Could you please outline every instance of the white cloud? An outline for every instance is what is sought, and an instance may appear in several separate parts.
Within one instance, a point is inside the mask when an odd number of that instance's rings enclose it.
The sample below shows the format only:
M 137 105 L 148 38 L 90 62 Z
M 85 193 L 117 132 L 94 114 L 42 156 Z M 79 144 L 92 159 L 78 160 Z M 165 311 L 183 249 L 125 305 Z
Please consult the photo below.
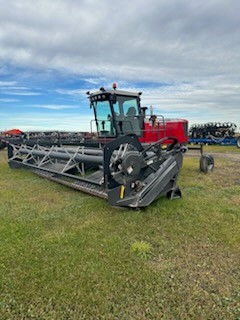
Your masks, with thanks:
M 14 86 L 17 82 L 15 81 L 0 81 L 0 87 Z
M 99 77 L 97 78 L 85 78 L 84 81 L 90 84 L 95 85 L 100 85 L 108 80 L 104 77 Z
M 78 106 L 70 105 L 32 105 L 28 107 L 33 108 L 40 108 L 52 110 L 59 110 L 70 109 L 74 109 L 78 108 Z
M 38 92 L 23 91 L 19 91 L 3 90 L 5 91 L 1 91 L 1 93 L 6 95 L 27 96 L 38 96 L 42 94 Z
M 60 94 L 64 95 L 77 96 L 84 96 L 86 95 L 86 91 L 88 90 L 84 89 L 56 89 L 55 91 Z
M 123 79 L 133 79 L 137 77 L 148 80 L 164 79 L 168 80 L 197 79 L 201 77 L 239 72 L 239 31 L 240 23 L 238 14 L 240 7 L 240 3 L 232 0 L 227 3 L 223 0 L 215 1 L 211 0 L 207 4 L 200 1 L 154 0 L 147 2 L 142 0 L 129 2 L 124 0 L 119 3 L 107 1 L 63 1 L 51 2 L 44 0 L 31 2 L 24 0 L 7 2 L 2 0 L 1 5 L 0 21 L 1 30 L 0 37 L 1 49 L 0 58 L 22 66 L 53 68 L 71 71 L 77 74 L 94 74 L 100 77 L 113 76 Z
M 0 118 L 4 118 L 4 124 L 1 124 L 0 130 L 11 129 L 14 122 L 14 127 L 21 129 L 22 131 L 39 130 L 48 130 L 83 131 L 90 131 L 91 127 L 90 123 L 93 118 L 92 116 L 84 116 L 84 118 L 80 115 L 74 115 L 72 116 L 67 113 L 41 114 L 43 113 L 22 114 L 16 114 L 11 116 L 5 116 L 7 115 L 0 112 Z M 95 127 L 93 127 L 93 131 L 97 131 Z
M 42 94 L 39 92 L 37 92 L 31 91 L 31 89 L 25 86 L 23 86 L 17 85 L 17 82 L 15 81 L 1 81 L 0 84 L 0 94 L 8 95 L 21 96 L 37 96 Z M 10 102 L 11 99 L 7 101 Z M 5 102 L 7 102 L 6 100 L 5 98 Z M 13 102 L 13 99 L 12 100 Z
M 144 104 L 152 105 L 157 109 L 162 110 L 162 106 L 168 110 L 186 113 L 191 119 L 198 115 L 201 120 L 213 117 L 232 118 L 240 125 L 240 97 L 239 92 L 240 84 L 240 21 L 239 17 L 240 1 L 211 0 L 207 2 L 182 0 L 152 0 L 148 1 L 140 0 L 113 2 L 109 0 L 98 1 L 70 0 L 49 1 L 45 0 L 14 0 L 10 1 L 0 0 L 0 65 L 10 65 L 31 70 L 42 70 L 46 73 L 50 70 L 56 70 L 69 77 L 85 79 L 89 86 L 110 86 L 113 81 L 120 83 L 119 88 L 128 87 L 131 82 L 146 83 L 139 91 L 144 91 L 142 98 Z M 0 80 L 1 93 L 22 96 L 36 96 L 42 94 L 37 90 L 24 88 L 22 84 L 17 88 L 18 82 Z M 86 89 L 61 89 L 56 90 L 60 95 L 85 98 Z M 146 82 L 163 83 L 172 84 L 150 90 Z M 6 68 L 0 66 L 0 74 L 6 74 Z
M 13 102 L 17 102 L 20 100 L 16 99 L 12 99 L 4 98 L 0 98 L 0 102 L 7 102 L 11 103 Z

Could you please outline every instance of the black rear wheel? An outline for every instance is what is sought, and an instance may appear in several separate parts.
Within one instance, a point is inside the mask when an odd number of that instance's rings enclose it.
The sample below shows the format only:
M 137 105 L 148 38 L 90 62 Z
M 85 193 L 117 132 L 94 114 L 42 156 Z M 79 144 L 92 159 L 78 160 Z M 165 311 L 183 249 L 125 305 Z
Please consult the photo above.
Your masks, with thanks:
M 214 159 L 211 155 L 207 154 L 202 154 L 200 158 L 200 171 L 205 172 L 203 173 L 207 173 L 213 171 L 214 167 Z
M 240 137 L 238 137 L 237 140 L 237 147 L 240 148 Z

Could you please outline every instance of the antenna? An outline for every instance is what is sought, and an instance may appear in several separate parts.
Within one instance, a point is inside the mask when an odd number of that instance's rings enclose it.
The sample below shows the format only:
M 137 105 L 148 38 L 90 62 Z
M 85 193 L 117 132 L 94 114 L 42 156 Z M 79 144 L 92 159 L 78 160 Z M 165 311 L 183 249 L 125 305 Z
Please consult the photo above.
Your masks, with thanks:
M 154 107 L 150 106 L 150 114 L 152 117 L 153 113 L 153 108 Z

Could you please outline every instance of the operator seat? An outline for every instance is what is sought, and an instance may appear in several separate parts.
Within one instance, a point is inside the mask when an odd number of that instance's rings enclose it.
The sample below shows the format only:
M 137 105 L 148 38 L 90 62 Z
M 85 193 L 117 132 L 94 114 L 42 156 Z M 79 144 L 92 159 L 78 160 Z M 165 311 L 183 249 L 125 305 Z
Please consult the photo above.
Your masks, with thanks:
M 136 135 L 140 135 L 140 129 L 139 120 L 137 116 L 136 115 L 136 108 L 134 107 L 129 107 L 125 117 L 123 128 L 124 133 L 135 133 Z
M 130 117 L 134 118 L 136 114 L 136 109 L 133 107 L 129 107 L 128 111 L 127 111 L 126 115 L 128 118 L 132 118 Z

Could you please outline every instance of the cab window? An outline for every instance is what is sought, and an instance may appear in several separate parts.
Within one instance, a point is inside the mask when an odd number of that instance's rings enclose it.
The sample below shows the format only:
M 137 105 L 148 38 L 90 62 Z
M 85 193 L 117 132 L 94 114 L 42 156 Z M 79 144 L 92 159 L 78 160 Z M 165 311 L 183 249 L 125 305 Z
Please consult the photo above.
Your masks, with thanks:
M 113 125 L 112 114 L 109 101 L 107 100 L 104 101 L 95 101 L 94 103 L 94 107 L 96 114 L 97 125 L 97 129 L 100 135 L 105 136 L 112 136 L 117 134 Z
M 138 101 L 136 97 L 118 96 L 115 104 L 113 105 L 114 109 L 115 117 L 117 125 L 117 129 L 119 133 L 123 134 L 134 133 L 141 136 L 141 132 L 139 120 Z

